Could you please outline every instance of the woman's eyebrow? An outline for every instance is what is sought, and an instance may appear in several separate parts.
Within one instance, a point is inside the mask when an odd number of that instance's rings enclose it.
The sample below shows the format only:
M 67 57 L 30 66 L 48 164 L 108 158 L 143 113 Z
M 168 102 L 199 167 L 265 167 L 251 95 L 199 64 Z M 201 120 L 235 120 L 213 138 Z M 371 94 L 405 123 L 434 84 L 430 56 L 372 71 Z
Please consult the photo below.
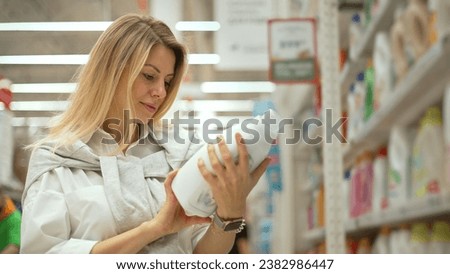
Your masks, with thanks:
M 148 64 L 144 64 L 144 66 L 149 66 L 153 68 L 159 73 L 161 73 L 161 71 L 155 66 L 149 63 Z M 166 76 L 173 76 L 174 74 L 175 73 L 171 73 Z

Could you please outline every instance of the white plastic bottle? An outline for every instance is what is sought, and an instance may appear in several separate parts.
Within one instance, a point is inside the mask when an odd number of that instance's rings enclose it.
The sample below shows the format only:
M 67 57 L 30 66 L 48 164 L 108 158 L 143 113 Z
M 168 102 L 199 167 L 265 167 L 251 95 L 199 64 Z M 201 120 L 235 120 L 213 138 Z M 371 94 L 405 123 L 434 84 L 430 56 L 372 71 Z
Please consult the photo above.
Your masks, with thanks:
M 373 204 L 372 209 L 373 213 L 379 213 L 387 204 L 387 192 L 388 172 L 387 147 L 383 147 L 379 149 L 379 150 L 377 155 L 374 160 L 373 167 L 374 171 L 373 188 L 374 189 L 373 194 Z
M 413 142 L 415 137 L 415 130 L 408 128 L 396 126 L 392 129 L 389 141 L 388 149 L 389 153 L 388 155 L 389 163 L 388 200 L 388 204 L 389 208 L 396 207 L 403 205 L 411 198 L 411 167 L 410 163 L 411 159 Z
M 188 216 L 201 216 L 206 217 L 212 215 L 216 209 L 216 204 L 214 200 L 210 189 L 200 172 L 197 165 L 199 158 L 203 160 L 207 169 L 213 172 L 208 155 L 207 145 L 203 145 L 186 163 L 178 172 L 172 184 L 172 188 L 178 200 Z M 280 119 L 275 111 L 269 110 L 263 115 L 258 116 L 252 119 L 245 120 L 242 124 L 236 124 L 227 130 L 224 135 L 224 139 L 235 161 L 238 161 L 238 153 L 237 144 L 235 140 L 235 134 L 239 132 L 242 136 L 245 142 L 249 155 L 249 170 L 253 171 L 268 155 L 271 145 L 278 135 Z M 218 145 L 214 144 L 216 154 L 221 162 L 223 162 Z
M 377 111 L 387 100 L 392 93 L 394 84 L 394 77 L 392 56 L 390 44 L 389 36 L 387 32 L 377 32 L 375 40 L 375 46 L 374 50 L 373 61 L 375 72 L 374 102 L 374 111 Z
M 445 165 L 444 169 L 446 172 L 446 180 L 444 184 L 446 189 L 450 189 L 450 83 L 449 83 L 446 89 L 444 97 L 444 104 L 443 111 L 444 109 L 443 118 L 444 128 L 445 150 Z
M 442 192 L 450 192 L 445 183 L 445 173 L 444 169 L 445 163 L 445 159 L 443 147 L 445 147 L 442 124 L 442 116 L 440 108 L 436 107 L 430 107 L 422 118 L 420 128 L 415 141 L 412 158 L 412 176 L 413 192 L 416 197 L 423 197 L 432 194 L 438 194 Z

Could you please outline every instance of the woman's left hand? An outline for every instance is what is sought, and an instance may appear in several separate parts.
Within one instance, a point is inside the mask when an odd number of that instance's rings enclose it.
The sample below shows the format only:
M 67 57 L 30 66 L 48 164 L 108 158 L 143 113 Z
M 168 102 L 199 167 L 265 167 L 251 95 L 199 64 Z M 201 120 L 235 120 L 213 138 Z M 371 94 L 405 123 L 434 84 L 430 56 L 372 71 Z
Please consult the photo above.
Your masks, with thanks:
M 246 198 L 266 169 L 271 160 L 267 158 L 250 174 L 249 169 L 248 152 L 242 136 L 238 133 L 235 136 L 238 147 L 239 161 L 235 163 L 229 150 L 224 140 L 220 141 L 218 145 L 223 160 L 223 164 L 221 164 L 215 152 L 213 145 L 208 145 L 208 151 L 209 157 L 214 173 L 210 172 L 206 167 L 202 159 L 199 160 L 198 166 L 202 175 L 209 185 L 217 205 L 217 215 L 224 219 L 230 219 L 243 217 L 245 213 L 246 202 Z

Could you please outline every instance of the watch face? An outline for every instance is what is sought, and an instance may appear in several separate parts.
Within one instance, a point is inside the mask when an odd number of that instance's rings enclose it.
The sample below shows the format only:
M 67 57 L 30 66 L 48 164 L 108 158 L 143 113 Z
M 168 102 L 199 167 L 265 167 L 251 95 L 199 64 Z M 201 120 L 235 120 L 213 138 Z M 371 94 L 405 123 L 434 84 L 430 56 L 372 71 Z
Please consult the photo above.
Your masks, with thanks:
M 224 231 L 233 231 L 239 229 L 243 223 L 242 220 L 238 220 L 240 221 L 231 222 L 226 225 L 224 229 Z

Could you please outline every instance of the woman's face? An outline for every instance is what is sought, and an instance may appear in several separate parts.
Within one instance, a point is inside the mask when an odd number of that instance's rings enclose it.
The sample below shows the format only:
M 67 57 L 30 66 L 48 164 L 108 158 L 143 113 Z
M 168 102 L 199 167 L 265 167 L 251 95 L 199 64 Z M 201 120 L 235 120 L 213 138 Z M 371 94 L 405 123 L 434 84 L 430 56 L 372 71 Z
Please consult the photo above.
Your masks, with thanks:
M 146 60 L 144 65 L 132 86 L 132 103 L 136 112 L 136 117 L 131 117 L 139 120 L 143 123 L 147 123 L 154 115 L 163 102 L 166 96 L 172 80 L 174 77 L 174 71 L 176 58 L 174 52 L 170 49 L 161 45 L 154 45 L 151 50 Z M 117 95 L 114 100 L 115 109 L 122 112 L 119 117 L 122 119 L 124 118 L 123 112 L 126 108 L 126 88 L 127 80 L 125 76 L 119 82 Z M 113 116 L 117 117 L 117 113 Z

